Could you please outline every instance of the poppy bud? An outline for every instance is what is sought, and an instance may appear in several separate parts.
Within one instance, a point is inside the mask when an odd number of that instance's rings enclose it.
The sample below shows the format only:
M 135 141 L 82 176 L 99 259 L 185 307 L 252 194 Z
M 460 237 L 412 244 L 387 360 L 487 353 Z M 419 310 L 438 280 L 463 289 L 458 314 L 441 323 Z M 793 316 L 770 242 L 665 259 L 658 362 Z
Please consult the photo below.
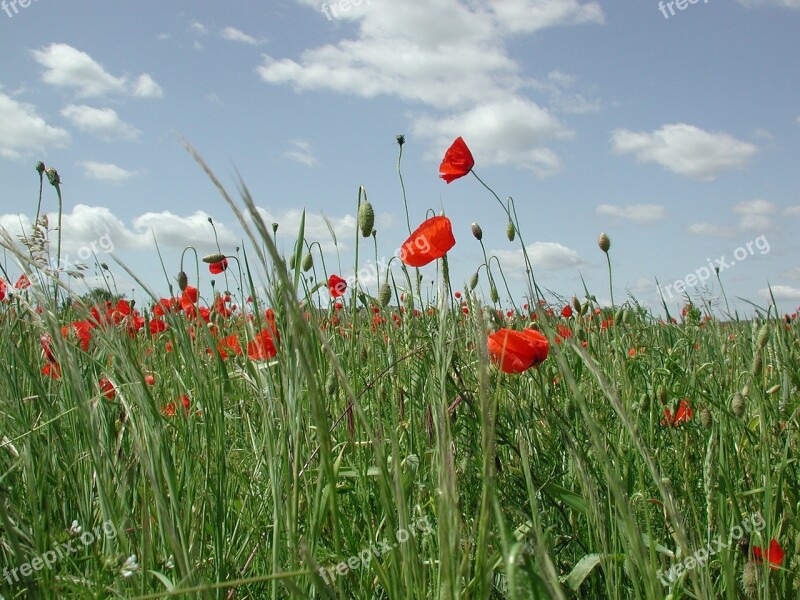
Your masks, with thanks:
M 611 244 L 610 239 L 607 234 L 603 232 L 600 235 L 598 239 L 598 244 L 601 250 L 606 253 L 610 250 L 610 246 Z
M 225 259 L 225 255 L 219 253 L 215 253 L 206 256 L 202 258 L 202 261 L 209 264 L 217 263 L 221 262 Z
M 188 285 L 188 277 L 184 271 L 180 271 L 177 277 L 179 288 L 182 292 L 185 291 Z
M 478 223 L 474 221 L 471 225 L 471 229 L 473 236 L 479 241 L 483 240 L 482 239 L 482 230 Z
M 313 266 L 313 255 L 309 252 L 304 255 L 302 259 L 302 270 L 305 272 L 309 271 Z
M 279 225 L 277 222 L 273 222 L 272 225 L 273 234 L 277 233 L 277 232 Z
M 38 161 L 35 167 L 40 176 L 42 176 L 45 170 L 45 166 L 43 162 L 42 161 Z
M 405 139 L 404 135 L 400 134 L 398 135 L 396 135 L 396 140 L 399 146 L 401 146 L 405 143 Z
M 390 286 L 387 282 L 381 285 L 379 292 L 379 302 L 382 307 L 387 307 L 391 299 L 391 293 L 392 291 Z
M 374 226 L 375 218 L 373 207 L 366 199 L 359 207 L 357 215 L 357 223 L 363 237 L 369 237 L 371 234 Z
M 478 272 L 474 273 L 470 279 L 469 286 L 471 291 L 475 289 L 478 285 L 479 277 Z
M 572 301 L 572 306 L 575 311 L 581 314 L 582 314 L 581 309 L 581 304 L 577 297 L 573 296 Z
M 703 408 L 700 413 L 700 421 L 701 425 L 705 428 L 709 428 L 711 426 L 713 419 L 711 413 L 707 408 Z
M 497 303 L 499 300 L 499 295 L 496 287 L 493 282 L 491 282 L 490 287 L 490 296 L 493 303 Z
M 515 238 L 516 232 L 514 224 L 513 224 L 510 220 L 507 225 L 506 234 L 509 241 L 513 242 Z
M 744 398 L 741 393 L 736 392 L 732 398 L 730 406 L 732 413 L 738 418 L 743 417 L 745 410 L 745 403 Z
M 46 168 L 45 173 L 49 182 L 52 186 L 57 187 L 61 184 L 60 179 L 58 172 L 53 168 Z

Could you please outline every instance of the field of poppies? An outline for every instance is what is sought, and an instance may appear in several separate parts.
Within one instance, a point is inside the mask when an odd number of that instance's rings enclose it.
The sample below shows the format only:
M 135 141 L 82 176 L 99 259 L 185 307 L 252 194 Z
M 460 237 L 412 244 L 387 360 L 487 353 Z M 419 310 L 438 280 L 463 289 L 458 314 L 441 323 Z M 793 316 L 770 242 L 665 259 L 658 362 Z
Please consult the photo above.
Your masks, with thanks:
M 172 268 L 171 294 L 139 306 L 107 289 L 77 296 L 68 273 L 58 272 L 61 229 L 37 211 L 34 230 L 23 243 L 3 235 L 7 259 L 0 284 L 0 569 L 0 598 L 427 598 L 793 599 L 800 597 L 800 480 L 797 461 L 800 372 L 800 320 L 774 311 L 724 317 L 689 299 L 681 314 L 655 314 L 633 301 L 614 304 L 611 260 L 608 267 L 610 305 L 600 305 L 590 289 L 579 298 L 559 299 L 541 292 L 511 198 L 505 203 L 478 177 L 468 145 L 459 137 L 446 153 L 438 174 L 448 183 L 483 186 L 501 211 L 509 243 L 518 243 L 525 260 L 527 294 L 501 302 L 502 272 L 487 259 L 468 282 L 451 281 L 448 265 L 463 244 L 482 242 L 481 225 L 455 237 L 446 214 L 426 218 L 415 231 L 407 207 L 408 237 L 374 292 L 325 268 L 325 257 L 301 224 L 292 253 L 282 257 L 274 241 L 275 225 L 264 223 L 244 182 L 235 201 L 195 151 L 187 148 L 240 221 L 251 245 L 235 255 L 216 253 Z M 373 207 L 359 189 L 354 271 L 378 245 Z M 39 180 L 61 194 L 59 173 L 38 163 Z M 419 286 L 422 267 L 439 282 L 435 295 Z M 609 257 L 613 240 L 603 232 L 596 251 Z M 490 294 L 478 297 L 478 276 Z

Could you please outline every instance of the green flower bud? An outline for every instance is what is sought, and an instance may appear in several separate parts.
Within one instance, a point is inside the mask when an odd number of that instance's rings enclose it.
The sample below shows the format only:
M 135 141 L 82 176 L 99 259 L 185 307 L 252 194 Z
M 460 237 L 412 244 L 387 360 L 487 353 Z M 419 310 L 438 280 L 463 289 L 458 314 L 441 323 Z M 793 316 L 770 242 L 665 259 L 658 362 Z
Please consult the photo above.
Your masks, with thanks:
M 506 234 L 509 241 L 513 242 L 515 238 L 516 234 L 516 230 L 514 225 L 510 220 L 507 225 Z
M 357 217 L 357 223 L 363 237 L 369 237 L 372 233 L 374 225 L 375 219 L 374 211 L 372 206 L 366 199 L 359 207 Z

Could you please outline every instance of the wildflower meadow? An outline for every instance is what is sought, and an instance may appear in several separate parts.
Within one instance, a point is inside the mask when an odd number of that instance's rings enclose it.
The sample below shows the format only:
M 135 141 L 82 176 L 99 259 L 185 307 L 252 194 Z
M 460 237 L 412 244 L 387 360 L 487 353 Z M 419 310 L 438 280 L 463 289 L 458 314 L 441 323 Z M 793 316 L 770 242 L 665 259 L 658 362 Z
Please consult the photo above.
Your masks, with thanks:
M 687 291 L 683 312 L 648 308 L 615 289 L 613 232 L 597 232 L 604 287 L 563 298 L 550 292 L 526 250 L 525 228 L 500 182 L 484 182 L 465 139 L 457 138 L 442 159 L 439 176 L 447 185 L 479 187 L 498 211 L 495 223 L 524 257 L 524 293 L 507 301 L 508 273 L 500 262 L 485 256 L 468 282 L 451 279 L 449 265 L 467 244 L 483 249 L 481 224 L 456 232 L 446 211 L 410 214 L 405 204 L 407 240 L 397 251 L 383 246 L 366 188 L 354 193 L 354 274 L 370 260 L 378 283 L 370 288 L 338 271 L 340 262 L 299 226 L 292 249 L 278 249 L 275 224 L 264 223 L 243 177 L 231 193 L 190 144 L 186 149 L 240 223 L 247 239 L 238 251 L 199 256 L 188 247 L 180 264 L 162 264 L 169 295 L 157 294 L 124 265 L 94 264 L 101 272 L 126 271 L 149 301 L 133 301 L 113 287 L 80 290 L 81 268 L 61 255 L 61 214 L 69 201 L 57 170 L 41 163 L 24 174 L 39 193 L 33 229 L 17 240 L 1 229 L 4 258 L 0 288 L 0 598 L 414 599 L 599 599 L 791 599 L 800 597 L 800 475 L 797 462 L 800 371 L 800 320 L 769 305 L 742 313 L 698 300 Z M 437 281 L 433 288 L 420 285 L 421 270 Z M 400 158 L 406 138 L 396 136 Z M 431 172 L 431 186 L 446 185 Z M 725 273 L 715 277 L 724 294 Z M 394 253 L 386 265 L 377 257 Z

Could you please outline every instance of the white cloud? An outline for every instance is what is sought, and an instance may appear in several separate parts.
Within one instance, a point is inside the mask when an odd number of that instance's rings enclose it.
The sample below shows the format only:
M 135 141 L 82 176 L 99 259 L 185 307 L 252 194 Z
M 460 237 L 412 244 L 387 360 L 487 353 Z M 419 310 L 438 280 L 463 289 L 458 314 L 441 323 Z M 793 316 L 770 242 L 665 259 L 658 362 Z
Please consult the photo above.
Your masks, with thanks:
M 769 288 L 761 288 L 758 293 L 762 297 L 768 299 L 772 296 L 774 296 L 776 300 L 785 300 L 793 302 L 800 302 L 800 288 L 798 288 L 786 285 L 776 285 Z
M 551 242 L 536 242 L 525 246 L 534 270 L 540 270 L 555 271 L 566 268 L 572 268 L 586 264 L 576 251 L 559 243 Z M 492 250 L 490 254 L 496 256 L 500 262 L 506 274 L 511 278 L 518 279 L 525 277 L 525 264 L 523 254 L 521 250 Z
M 133 85 L 133 95 L 145 98 L 158 98 L 163 97 L 163 90 L 155 80 L 148 74 L 141 74 Z
M 740 220 L 740 229 L 747 231 L 763 231 L 772 229 L 774 225 L 770 215 L 777 213 L 777 207 L 774 203 L 761 199 L 755 199 L 753 200 L 740 202 L 734 206 L 734 212 L 741 215 Z
M 748 8 L 769 7 L 776 7 L 794 9 L 800 9 L 800 0 L 737 0 L 738 3 Z
M 77 164 L 83 167 L 85 176 L 92 179 L 109 183 L 122 183 L 138 175 L 138 171 L 130 171 L 111 163 L 104 163 L 92 161 L 82 161 Z
M 295 140 L 290 142 L 294 149 L 285 152 L 284 156 L 296 162 L 312 167 L 316 165 L 318 161 L 313 155 L 310 143 L 302 140 Z
M 598 104 L 563 88 L 575 82 L 561 79 L 538 85 L 522 75 L 521 65 L 507 54 L 506 40 L 553 26 L 603 22 L 604 18 L 599 3 L 574 0 L 476 0 L 468 3 L 460 0 L 418 0 L 414 2 L 349 5 L 348 11 L 338 10 L 332 17 L 357 24 L 354 36 L 304 51 L 296 58 L 281 58 L 265 55 L 257 71 L 264 83 L 293 86 L 297 91 L 329 91 L 366 98 L 388 96 L 436 110 L 434 114 L 416 115 L 412 129 L 427 136 L 437 148 L 452 141 L 454 131 L 479 142 L 486 163 L 513 164 L 546 175 L 560 170 L 562 161 L 544 141 L 567 136 L 568 131 L 557 119 L 524 93 L 533 89 L 549 94 L 556 109 L 568 112 L 585 112 L 596 109 Z M 317 0 L 300 0 L 302 4 L 320 10 Z M 519 121 L 512 127 L 509 109 Z M 511 135 L 512 148 L 504 142 Z M 495 140 L 491 146 L 484 145 L 486 140 Z M 329 10 L 340 5 L 329 2 Z M 431 124 L 436 125 L 436 131 L 428 131 Z M 473 132 L 461 127 L 465 123 Z
M 256 46 L 264 43 L 266 41 L 262 38 L 256 38 L 245 33 L 240 30 L 233 27 L 226 27 L 221 32 L 221 36 L 225 39 L 231 41 L 243 43 Z
M 758 149 L 755 145 L 740 141 L 727 134 L 707 132 L 695 126 L 680 123 L 667 125 L 653 132 L 634 132 L 624 129 L 616 129 L 612 134 L 611 140 L 614 151 L 620 154 L 633 153 L 639 162 L 654 162 L 675 173 L 702 180 L 713 180 L 722 172 L 730 169 L 743 167 Z
M 32 151 L 44 151 L 49 147 L 62 147 L 69 143 L 70 137 L 68 131 L 47 124 L 45 120 L 37 114 L 35 107 L 29 104 L 19 102 L 7 95 L 0 93 L 0 156 L 8 158 L 18 158 Z
M 690 224 L 687 228 L 688 232 L 694 235 L 706 236 L 729 239 L 735 237 L 736 233 L 736 229 L 712 224 L 702 223 L 698 223 L 694 224 Z
M 667 216 L 663 205 L 636 205 L 616 206 L 605 204 L 601 204 L 596 209 L 597 214 L 643 223 L 655 222 L 663 219 Z
M 89 55 L 66 44 L 54 43 L 41 49 L 32 51 L 34 58 L 45 70 L 42 75 L 42 81 L 57 87 L 74 88 L 78 97 L 102 97 L 111 94 L 127 95 L 129 94 L 146 97 L 158 97 L 160 89 L 150 76 L 146 74 L 140 76 L 131 87 L 127 77 L 115 77 L 109 73 Z
M 561 159 L 544 143 L 556 139 L 566 139 L 574 135 L 559 120 L 533 102 L 515 97 L 502 101 L 488 102 L 448 118 L 423 117 L 417 118 L 413 126 L 413 132 L 420 137 L 433 138 L 437 149 L 434 155 L 440 158 L 453 140 L 460 135 L 473 150 L 477 164 L 508 164 L 531 170 L 541 176 L 551 175 L 562 169 Z
M 208 29 L 201 23 L 195 20 L 189 24 L 190 29 L 195 33 L 199 35 L 208 35 Z
M 794 205 L 785 208 L 783 212 L 786 216 L 800 217 L 800 205 Z
M 126 140 L 135 140 L 141 132 L 131 125 L 123 121 L 113 109 L 109 108 L 100 109 L 84 105 L 76 105 L 70 104 L 61 110 L 61 115 L 70 120 L 74 126 L 79 129 L 107 140 L 121 139 Z
M 782 276 L 792 280 L 800 280 L 800 267 L 795 267 L 783 273 L 782 272 Z

